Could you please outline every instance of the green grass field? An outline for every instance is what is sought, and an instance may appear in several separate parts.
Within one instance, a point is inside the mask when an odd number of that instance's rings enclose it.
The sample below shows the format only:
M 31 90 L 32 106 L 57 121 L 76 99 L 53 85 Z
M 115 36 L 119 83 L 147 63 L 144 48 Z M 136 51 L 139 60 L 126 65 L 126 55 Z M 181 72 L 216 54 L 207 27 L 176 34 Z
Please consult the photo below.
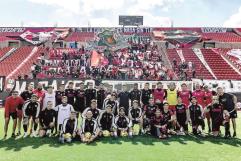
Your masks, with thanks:
M 62 145 L 57 142 L 57 138 L 29 138 L 16 140 L 9 138 L 3 141 L 3 111 L 0 109 L 0 129 L 1 127 L 0 136 L 0 161 L 163 161 L 229 161 L 241 161 L 241 135 L 240 118 L 237 120 L 238 124 L 238 138 L 226 140 L 221 138 L 216 139 L 209 136 L 205 138 L 190 136 L 175 136 L 166 140 L 161 140 L 153 138 L 149 136 L 144 136 L 134 137 L 133 139 L 123 138 L 115 140 L 111 138 L 105 138 L 88 145 L 86 145 L 80 142 L 75 142 L 71 144 L 66 144 Z M 10 125 L 9 130 L 9 136 L 10 136 L 12 127 Z

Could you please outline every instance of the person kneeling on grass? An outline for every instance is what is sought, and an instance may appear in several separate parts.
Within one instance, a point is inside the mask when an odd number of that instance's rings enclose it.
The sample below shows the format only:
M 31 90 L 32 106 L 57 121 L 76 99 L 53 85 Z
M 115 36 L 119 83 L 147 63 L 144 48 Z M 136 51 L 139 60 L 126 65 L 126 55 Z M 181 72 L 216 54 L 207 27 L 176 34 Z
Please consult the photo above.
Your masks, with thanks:
M 139 106 L 139 104 L 138 100 L 134 100 L 133 103 L 133 107 L 130 108 L 129 113 L 129 117 L 132 122 L 133 128 L 132 126 L 133 135 L 139 135 L 140 129 L 142 129 L 142 133 L 144 133 L 142 127 L 143 123 L 142 114 L 142 110 Z
M 115 118 L 115 122 L 114 120 L 115 128 L 114 135 L 117 139 L 118 136 L 125 136 L 129 135 L 129 137 L 132 137 L 132 131 L 131 126 L 132 128 L 132 122 L 125 114 L 125 109 L 124 107 L 120 107 L 119 112 L 119 116 L 118 114 Z
M 177 133 L 173 130 L 173 128 L 176 124 L 176 120 L 175 116 L 171 110 L 170 111 L 169 103 L 165 102 L 163 105 L 163 111 L 162 113 L 163 117 L 163 121 L 165 125 L 166 123 L 167 127 L 166 126 L 168 134 L 169 134 L 173 135 Z
M 211 118 L 212 126 L 212 130 L 213 136 L 217 137 L 218 136 L 220 135 L 220 126 L 222 125 L 223 121 L 223 106 L 220 104 L 217 96 L 213 96 L 212 99 L 212 103 L 208 105 L 205 109 L 205 112 L 210 114 Z
M 88 110 L 86 113 L 85 118 L 83 120 L 81 129 L 80 133 L 81 139 L 82 142 L 87 143 L 93 142 L 98 136 L 99 134 L 99 130 L 98 125 L 96 121 L 93 117 L 93 114 L 91 110 Z
M 164 116 L 163 116 L 161 111 L 158 109 L 157 111 L 156 109 L 155 116 L 152 118 L 151 123 L 151 133 L 154 137 L 158 137 L 160 139 L 164 139 L 168 137 L 168 133 L 166 132 L 168 132 L 167 127 L 168 126 L 166 122 L 164 120 Z
M 182 103 L 182 98 L 180 97 L 178 97 L 178 105 L 177 103 L 175 113 L 177 121 L 176 124 L 177 135 L 183 135 L 188 134 L 188 124 L 189 116 L 188 109 L 186 105 Z
M 39 120 L 40 124 L 39 137 L 49 136 L 50 137 L 53 132 L 53 130 L 55 126 L 55 123 L 56 119 L 55 121 L 56 112 L 53 108 L 53 103 L 52 101 L 48 101 L 47 103 L 47 107 L 42 111 L 40 112 L 40 116 Z
M 68 143 L 70 143 L 76 136 L 78 121 L 76 117 L 76 112 L 72 111 L 69 118 L 65 119 L 62 126 L 62 131 L 61 131 L 59 140 L 62 144 L 63 143 L 66 141 Z
M 189 111 L 192 127 L 193 131 L 192 131 L 194 135 L 202 134 L 202 128 L 204 124 L 203 115 L 203 107 L 202 109 L 201 105 L 197 104 L 197 100 L 195 96 L 194 95 L 191 99 L 191 105 L 189 107 Z
M 100 130 L 100 131 L 99 135 L 102 136 L 106 137 L 109 136 L 113 136 L 113 132 L 114 120 L 114 114 L 112 112 L 112 107 L 111 105 L 107 105 L 105 110 L 101 113 L 98 119 L 98 123 Z

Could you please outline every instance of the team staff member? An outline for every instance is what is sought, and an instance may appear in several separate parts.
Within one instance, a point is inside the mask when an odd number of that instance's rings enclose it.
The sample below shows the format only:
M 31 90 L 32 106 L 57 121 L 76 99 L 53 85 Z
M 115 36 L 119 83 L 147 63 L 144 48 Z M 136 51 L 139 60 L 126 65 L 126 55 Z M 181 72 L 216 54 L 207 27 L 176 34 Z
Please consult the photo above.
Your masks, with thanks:
M 219 87 L 217 89 L 217 93 L 219 97 L 219 101 L 223 106 L 224 110 L 227 110 L 229 113 L 231 121 L 232 119 L 233 129 L 233 137 L 236 137 L 236 126 L 237 110 L 237 97 L 233 95 L 228 93 L 224 93 L 223 88 Z
M 13 124 L 12 137 L 15 137 L 15 133 L 17 122 L 18 109 L 21 109 L 24 102 L 24 100 L 19 96 L 18 95 L 18 91 L 13 91 L 12 94 L 12 96 L 10 96 L 6 99 L 5 106 L 5 119 L 4 134 L 4 138 L 8 137 L 7 136 L 8 127 L 10 118 L 10 116 L 13 120 Z
M 28 128 L 29 120 L 31 117 L 33 121 L 34 130 L 32 134 L 35 138 L 37 135 L 37 130 L 39 121 L 40 107 L 40 103 L 39 103 L 37 95 L 34 94 L 32 95 L 30 100 L 25 102 L 23 106 L 23 125 L 24 133 L 24 137 L 26 137 L 28 136 L 27 132 Z
M 130 95 L 131 103 L 133 103 L 134 100 L 137 100 L 140 105 L 141 92 L 138 88 L 138 84 L 136 83 L 135 82 L 133 90 L 130 92 Z M 130 104 L 132 105 L 134 104 Z
M 89 83 L 88 85 L 88 89 L 85 90 L 86 102 L 86 107 L 90 107 L 91 103 L 91 100 L 96 99 L 97 95 L 97 92 L 95 88 L 94 90 L 93 83 Z M 97 107 L 100 108 L 102 107 Z
M 47 107 L 42 111 L 40 112 L 39 123 L 40 121 L 40 126 L 39 135 L 40 137 L 44 137 L 44 136 L 48 135 L 50 136 L 53 131 L 55 124 L 55 117 L 56 111 L 52 108 L 54 107 L 52 101 L 48 101 L 47 103 Z

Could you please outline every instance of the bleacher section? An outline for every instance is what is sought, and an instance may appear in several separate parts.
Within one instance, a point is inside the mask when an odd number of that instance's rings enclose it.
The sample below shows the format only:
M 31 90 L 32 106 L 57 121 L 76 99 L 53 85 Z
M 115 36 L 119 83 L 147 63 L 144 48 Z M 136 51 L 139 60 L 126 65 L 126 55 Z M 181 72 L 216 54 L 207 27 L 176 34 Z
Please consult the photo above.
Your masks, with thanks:
M 201 50 L 206 61 L 210 67 L 217 78 L 218 79 L 226 79 L 241 80 L 241 77 L 219 54 L 215 52 L 211 49 L 201 49 Z

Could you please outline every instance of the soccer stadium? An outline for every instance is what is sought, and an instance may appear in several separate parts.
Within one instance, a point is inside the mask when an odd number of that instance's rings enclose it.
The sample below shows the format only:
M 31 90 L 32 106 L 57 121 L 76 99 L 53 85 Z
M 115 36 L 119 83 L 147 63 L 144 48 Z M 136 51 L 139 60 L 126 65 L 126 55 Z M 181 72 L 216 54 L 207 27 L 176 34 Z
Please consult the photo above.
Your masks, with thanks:
M 241 161 L 241 34 L 241 6 L 236 14 L 234 10 L 241 4 L 238 0 L 233 3 L 225 0 L 226 5 L 202 0 L 196 4 L 191 0 L 175 0 L 171 1 L 163 0 L 146 2 L 141 0 L 131 1 L 120 0 L 119 2 L 100 1 L 86 2 L 78 0 L 72 2 L 48 0 L 24 0 L 20 3 L 12 0 L 7 3 L 1 1 L 2 15 L 0 29 L 0 161 L 44 161 L 48 160 L 65 161 L 165 161 Z M 26 14 L 37 23 L 24 22 Z M 193 16 L 204 17 L 202 24 L 193 19 Z M 160 16 L 161 13 L 175 17 L 174 19 Z M 222 15 L 230 18 L 222 24 Z M 83 20 L 74 17 L 83 16 Z M 20 24 L 13 23 L 20 20 Z M 202 8 L 205 12 L 202 16 Z M 201 8 L 202 4 L 207 7 Z M 212 13 L 220 16 L 215 17 Z M 112 11 L 114 16 L 110 15 Z

